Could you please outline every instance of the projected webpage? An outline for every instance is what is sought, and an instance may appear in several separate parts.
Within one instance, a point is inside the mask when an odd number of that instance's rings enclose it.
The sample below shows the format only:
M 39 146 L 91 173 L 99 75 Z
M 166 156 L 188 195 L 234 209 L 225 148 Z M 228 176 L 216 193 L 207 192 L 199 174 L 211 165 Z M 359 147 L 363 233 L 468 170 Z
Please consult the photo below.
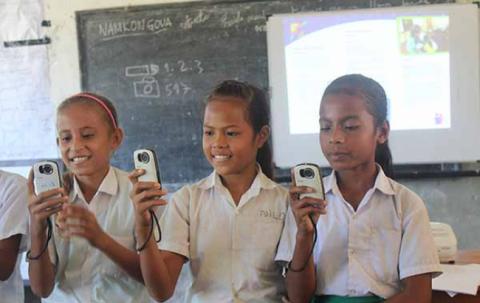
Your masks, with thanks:
M 439 129 L 450 128 L 451 119 L 450 106 L 449 19 L 448 15 L 428 16 L 406 16 L 392 15 L 379 17 L 375 16 L 363 15 L 359 16 L 341 16 L 288 18 L 283 22 L 289 112 L 290 134 L 310 134 L 319 132 L 318 117 L 319 103 L 324 90 L 332 80 L 342 75 L 352 73 L 361 73 L 378 81 L 386 91 L 389 103 L 389 118 L 392 130 Z

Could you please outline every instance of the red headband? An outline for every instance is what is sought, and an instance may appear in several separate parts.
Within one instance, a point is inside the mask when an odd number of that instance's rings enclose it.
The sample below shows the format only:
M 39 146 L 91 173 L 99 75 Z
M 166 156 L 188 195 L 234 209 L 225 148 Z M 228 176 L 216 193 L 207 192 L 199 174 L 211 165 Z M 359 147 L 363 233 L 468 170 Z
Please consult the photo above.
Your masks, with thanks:
M 114 128 L 115 129 L 117 128 L 117 124 L 111 110 L 110 111 L 109 107 L 105 104 L 106 103 L 97 97 L 89 93 L 80 93 L 73 96 L 76 97 L 81 97 L 92 100 L 96 102 L 105 110 L 110 118 Z

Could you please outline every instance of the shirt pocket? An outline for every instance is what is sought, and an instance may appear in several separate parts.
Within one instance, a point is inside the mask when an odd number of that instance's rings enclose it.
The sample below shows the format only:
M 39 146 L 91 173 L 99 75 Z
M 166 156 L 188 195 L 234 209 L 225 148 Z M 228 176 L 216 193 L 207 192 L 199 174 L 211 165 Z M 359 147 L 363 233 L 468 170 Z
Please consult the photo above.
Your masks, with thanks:
M 372 239 L 371 264 L 375 275 L 378 281 L 383 281 L 392 283 L 396 283 L 399 279 L 398 265 L 401 241 L 402 233 L 401 227 L 392 222 L 382 222 L 375 225 L 374 231 Z
M 233 239 L 233 248 L 237 247 L 241 251 L 243 256 L 249 259 L 251 263 L 255 265 L 258 269 L 271 270 L 275 269 L 275 264 L 274 260 L 282 231 L 283 227 L 283 220 L 279 220 L 271 218 L 240 218 L 236 227 L 238 231 Z

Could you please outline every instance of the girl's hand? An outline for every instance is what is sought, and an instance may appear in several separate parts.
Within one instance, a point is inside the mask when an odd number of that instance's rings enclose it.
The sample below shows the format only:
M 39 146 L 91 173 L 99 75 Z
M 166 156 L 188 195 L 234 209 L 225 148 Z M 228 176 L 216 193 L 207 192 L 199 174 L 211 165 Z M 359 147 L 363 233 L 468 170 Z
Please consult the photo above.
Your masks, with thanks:
M 150 227 L 151 221 L 151 216 L 148 210 L 158 206 L 167 204 L 167 202 L 160 198 L 168 193 L 167 191 L 162 189 L 160 183 L 156 182 L 139 182 L 137 178 L 146 172 L 142 169 L 136 169 L 129 174 L 129 178 L 133 185 L 130 197 L 133 202 L 135 208 L 136 222 L 137 228 L 144 229 Z
M 62 211 L 59 212 L 56 216 L 55 224 L 58 232 L 62 237 L 67 238 L 69 237 L 67 227 L 67 215 L 65 211 L 63 211 L 63 207 L 62 206 Z
M 58 213 L 62 209 L 62 205 L 68 201 L 68 197 L 63 188 L 52 189 L 41 193 L 37 196 L 34 191 L 33 178 L 33 172 L 31 169 L 28 179 L 28 207 L 30 215 L 31 232 L 34 237 L 45 232 L 47 225 L 47 218 L 52 215 Z
M 86 208 L 81 206 L 66 203 L 58 216 L 57 223 L 63 237 L 77 236 L 86 239 L 92 246 L 97 248 L 104 242 L 103 240 L 106 235 L 98 223 L 95 214 L 90 211 Z
M 292 210 L 297 224 L 297 232 L 303 235 L 311 234 L 316 227 L 312 223 L 311 217 L 316 224 L 320 215 L 322 214 L 326 214 L 326 207 L 327 201 L 319 199 L 310 197 L 306 197 L 299 199 L 300 194 L 307 193 L 312 193 L 313 189 L 309 187 L 298 187 L 292 185 L 289 190 Z

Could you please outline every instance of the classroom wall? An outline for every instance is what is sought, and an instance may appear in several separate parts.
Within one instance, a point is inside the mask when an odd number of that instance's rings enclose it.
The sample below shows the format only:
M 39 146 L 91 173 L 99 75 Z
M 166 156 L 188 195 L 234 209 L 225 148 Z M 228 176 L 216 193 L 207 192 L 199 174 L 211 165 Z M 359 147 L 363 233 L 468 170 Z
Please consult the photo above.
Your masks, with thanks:
M 80 1 L 46 0 L 45 7 L 45 15 L 47 20 L 51 20 L 52 26 L 47 32 L 52 39 L 49 50 L 51 89 L 52 99 L 57 103 L 65 97 L 80 90 L 80 77 L 75 15 L 74 11 L 134 5 L 140 5 L 156 3 L 181 2 L 169 0 L 84 0 Z M 432 221 L 445 222 L 451 224 L 457 236 L 460 249 L 469 249 L 480 248 L 480 195 L 480 177 L 467 177 L 465 178 L 425 179 L 415 180 L 399 180 L 419 194 L 425 201 Z
M 86 0 L 76 1 L 54 0 L 45 0 L 45 19 L 50 20 L 52 25 L 47 31 L 47 35 L 52 38 L 52 43 L 48 47 L 49 51 L 51 90 L 51 94 L 52 100 L 57 104 L 66 97 L 71 95 L 79 91 L 81 83 L 80 78 L 77 36 L 75 17 L 75 12 L 81 10 L 88 10 L 115 7 L 122 7 L 163 3 L 184 2 L 188 0 Z
M 410 180 L 398 180 L 421 196 L 424 200 L 428 209 L 431 221 L 445 222 L 451 225 L 457 237 L 459 249 L 476 249 L 480 248 L 480 210 L 480 177 L 461 177 L 456 178 L 436 179 Z

